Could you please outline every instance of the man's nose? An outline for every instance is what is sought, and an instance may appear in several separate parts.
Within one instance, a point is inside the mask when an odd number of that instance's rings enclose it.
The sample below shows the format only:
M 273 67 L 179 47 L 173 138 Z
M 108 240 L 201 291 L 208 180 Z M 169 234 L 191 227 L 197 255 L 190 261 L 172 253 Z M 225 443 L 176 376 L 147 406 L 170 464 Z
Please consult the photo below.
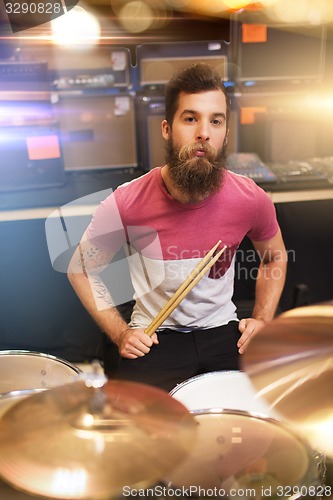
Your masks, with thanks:
M 197 126 L 196 135 L 196 140 L 199 141 L 205 141 L 209 140 L 209 135 L 208 124 L 207 124 L 203 122 L 199 122 Z

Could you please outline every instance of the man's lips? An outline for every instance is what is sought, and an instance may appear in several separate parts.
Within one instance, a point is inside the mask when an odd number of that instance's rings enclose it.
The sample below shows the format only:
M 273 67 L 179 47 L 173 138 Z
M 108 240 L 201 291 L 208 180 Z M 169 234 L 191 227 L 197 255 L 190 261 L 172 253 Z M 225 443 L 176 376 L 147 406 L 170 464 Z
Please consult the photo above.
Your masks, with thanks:
M 202 157 L 206 155 L 205 151 L 201 149 L 199 149 L 195 151 L 195 155 L 198 157 Z

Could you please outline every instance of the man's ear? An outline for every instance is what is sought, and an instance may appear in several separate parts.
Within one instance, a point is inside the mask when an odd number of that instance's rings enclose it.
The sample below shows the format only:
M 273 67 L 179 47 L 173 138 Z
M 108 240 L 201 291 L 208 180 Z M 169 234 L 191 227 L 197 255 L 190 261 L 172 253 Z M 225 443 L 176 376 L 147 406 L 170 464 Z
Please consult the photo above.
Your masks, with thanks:
M 162 134 L 163 138 L 167 140 L 170 138 L 171 128 L 167 121 L 168 120 L 163 120 L 161 124 Z

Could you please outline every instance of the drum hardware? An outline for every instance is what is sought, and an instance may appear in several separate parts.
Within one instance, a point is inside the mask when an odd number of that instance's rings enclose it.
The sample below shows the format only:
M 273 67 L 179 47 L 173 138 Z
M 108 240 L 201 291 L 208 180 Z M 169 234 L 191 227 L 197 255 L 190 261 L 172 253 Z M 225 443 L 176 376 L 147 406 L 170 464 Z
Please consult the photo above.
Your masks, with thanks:
M 192 447 L 196 430 L 196 423 L 185 407 L 162 390 L 147 385 L 123 381 L 92 382 L 88 380 L 81 380 L 32 395 L 12 406 L 0 419 L 0 473 L 4 480 L 16 488 L 32 494 L 62 499 L 108 499 L 122 494 L 122 489 L 126 486 L 145 488 L 156 482 L 184 460 Z
M 333 302 L 297 308 L 282 314 L 267 325 L 254 337 L 247 351 L 242 357 L 242 366 L 250 378 L 259 395 L 266 401 L 273 410 L 278 412 L 284 420 L 288 422 L 304 435 L 315 449 L 329 457 L 333 457 L 333 439 L 332 435 L 333 413 L 332 387 L 333 383 L 333 344 L 332 340 L 333 326 Z

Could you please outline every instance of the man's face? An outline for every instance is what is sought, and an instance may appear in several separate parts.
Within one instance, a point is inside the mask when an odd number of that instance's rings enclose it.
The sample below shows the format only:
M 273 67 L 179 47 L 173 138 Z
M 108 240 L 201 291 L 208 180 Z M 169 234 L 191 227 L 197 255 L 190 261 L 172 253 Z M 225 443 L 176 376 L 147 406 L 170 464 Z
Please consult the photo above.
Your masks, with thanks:
M 222 183 L 226 152 L 226 101 L 222 90 L 214 90 L 195 94 L 180 93 L 178 105 L 171 128 L 166 122 L 162 122 L 162 133 L 167 142 L 167 162 L 170 178 L 177 188 L 188 196 L 193 201 L 199 201 L 218 189 Z

